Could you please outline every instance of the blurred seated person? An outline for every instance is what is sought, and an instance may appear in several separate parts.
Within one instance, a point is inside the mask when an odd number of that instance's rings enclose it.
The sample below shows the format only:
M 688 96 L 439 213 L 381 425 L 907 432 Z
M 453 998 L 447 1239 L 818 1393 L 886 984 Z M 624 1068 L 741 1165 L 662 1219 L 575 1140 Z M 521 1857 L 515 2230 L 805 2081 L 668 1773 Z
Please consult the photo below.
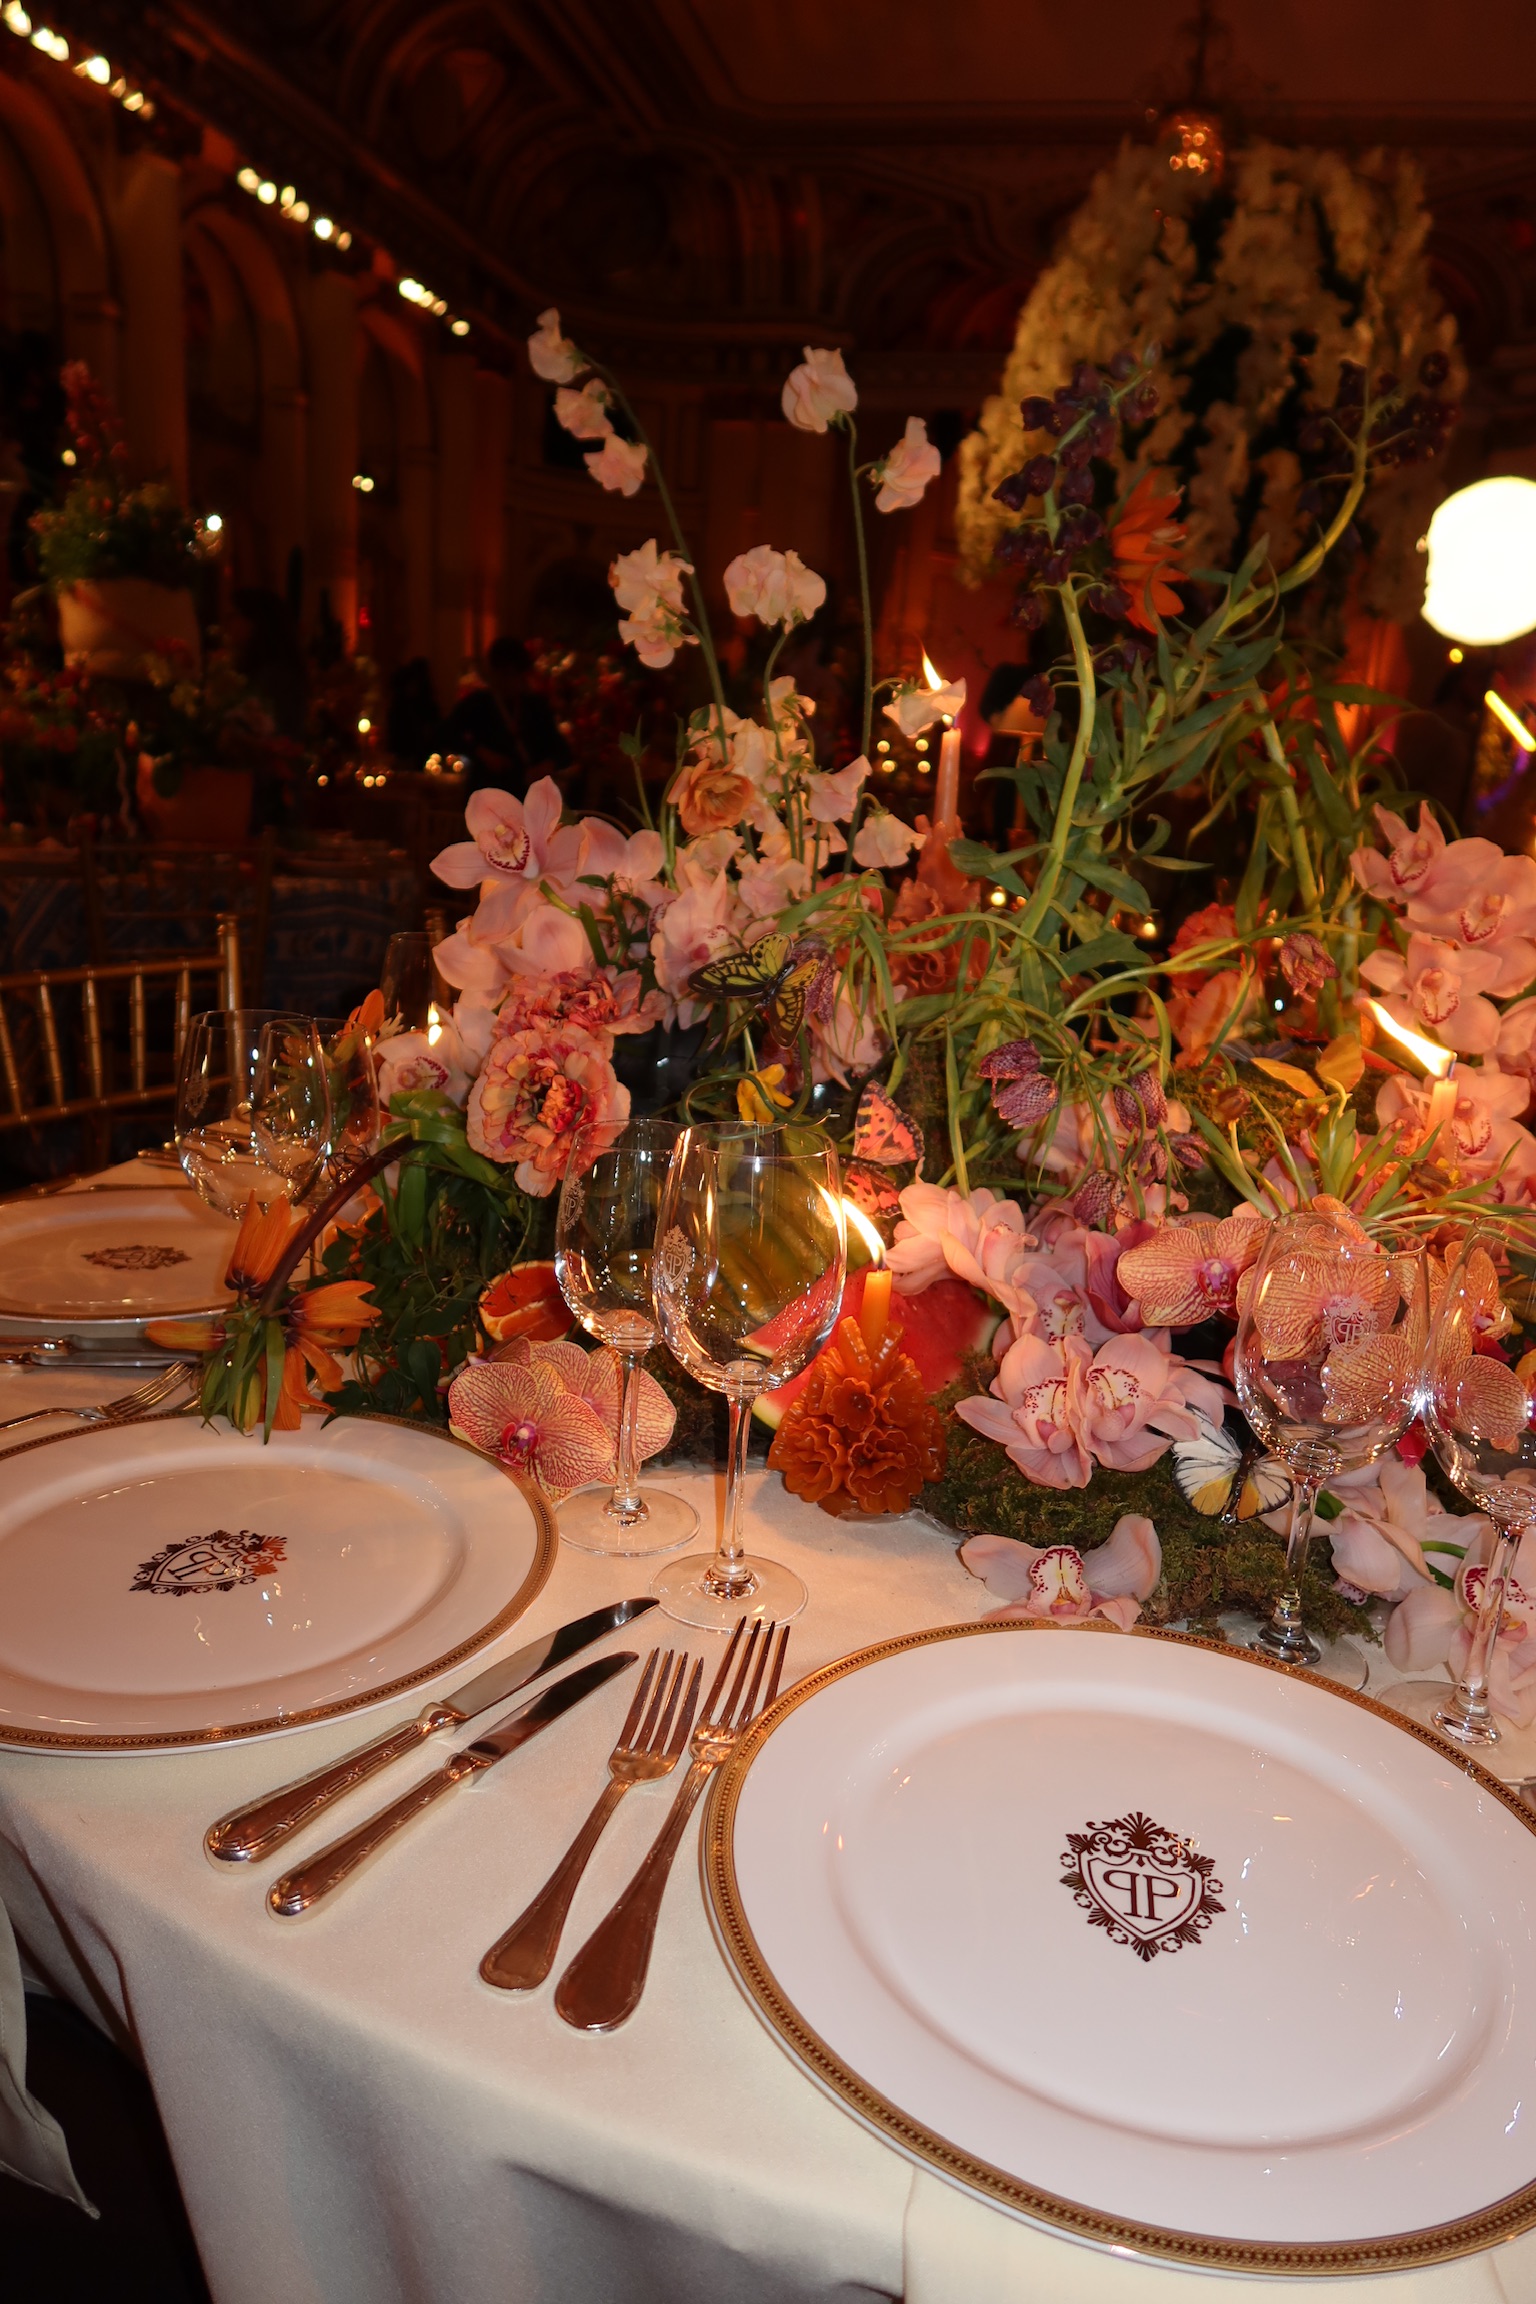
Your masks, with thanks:
M 486 656 L 486 682 L 460 696 L 449 712 L 443 734 L 443 751 L 469 760 L 464 796 L 489 787 L 521 797 L 532 783 L 544 775 L 559 776 L 571 765 L 571 750 L 561 735 L 546 697 L 531 687 L 529 654 L 520 639 L 503 635 L 493 642 Z
M 441 749 L 441 721 L 428 660 L 420 655 L 402 664 L 391 677 L 386 722 L 386 742 L 388 751 L 403 767 L 420 770 L 429 755 Z

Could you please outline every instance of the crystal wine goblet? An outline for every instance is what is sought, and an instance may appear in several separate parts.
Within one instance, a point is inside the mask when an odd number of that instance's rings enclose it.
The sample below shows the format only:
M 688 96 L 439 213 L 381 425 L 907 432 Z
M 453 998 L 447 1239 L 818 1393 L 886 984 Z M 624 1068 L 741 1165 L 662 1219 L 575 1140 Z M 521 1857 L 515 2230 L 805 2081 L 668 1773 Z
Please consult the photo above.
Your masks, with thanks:
M 259 1164 L 278 1181 L 282 1196 L 298 1203 L 322 1177 L 332 1143 L 333 1113 L 325 1050 L 314 1018 L 294 1017 L 267 1022 L 259 1035 L 256 1067 L 252 1082 L 251 1117 L 254 1149 Z
M 178 1075 L 174 1134 L 181 1166 L 203 1201 L 223 1214 L 238 1218 L 253 1190 L 263 1206 L 278 1198 L 293 1198 L 292 1182 L 265 1154 L 255 1125 L 254 1102 L 265 1033 L 272 1026 L 292 1027 L 301 1034 L 313 1032 L 312 1019 L 285 1012 L 245 1009 L 210 1011 L 190 1018 Z
M 625 1556 L 669 1552 L 686 1543 L 698 1527 L 697 1513 L 683 1498 L 640 1480 L 637 1441 L 641 1364 L 656 1340 L 651 1283 L 652 1252 L 661 1196 L 679 1129 L 670 1122 L 633 1119 L 616 1134 L 613 1124 L 595 1124 L 574 1130 L 557 1215 L 555 1271 L 567 1304 L 589 1333 L 617 1353 L 623 1373 L 615 1483 L 611 1488 L 582 1489 L 561 1502 L 557 1516 L 562 1537 L 580 1549 Z
M 846 1231 L 836 1150 L 823 1131 L 809 1123 L 774 1126 L 688 1126 L 678 1138 L 663 1194 L 652 1261 L 652 1285 L 664 1339 L 679 1362 L 700 1384 L 725 1396 L 730 1410 L 726 1495 L 722 1535 L 714 1555 L 690 1555 L 663 1568 L 650 1587 L 670 1614 L 689 1625 L 728 1632 L 740 1616 L 787 1619 L 802 1609 L 807 1593 L 799 1577 L 780 1564 L 744 1553 L 740 1524 L 747 1438 L 754 1398 L 805 1368 L 825 1341 L 839 1314 L 846 1264 Z
M 1243 1304 L 1234 1351 L 1234 1376 L 1239 1402 L 1258 1439 L 1287 1466 L 1294 1485 L 1284 1584 L 1252 1646 L 1261 1654 L 1358 1689 L 1368 1673 L 1364 1657 L 1354 1645 L 1338 1641 L 1322 1649 L 1305 1628 L 1300 1587 L 1319 1491 L 1331 1478 L 1369 1463 L 1400 1436 L 1415 1412 L 1427 1324 L 1422 1261 L 1369 1236 L 1343 1209 L 1314 1205 L 1272 1223 Z
M 1434 1309 L 1423 1389 L 1423 1414 L 1438 1460 L 1456 1489 L 1495 1525 L 1495 1541 L 1489 1562 L 1461 1571 L 1463 1599 L 1476 1612 L 1462 1674 L 1451 1689 L 1442 1681 L 1403 1681 L 1384 1691 L 1384 1701 L 1469 1749 L 1485 1748 L 1501 1741 L 1488 1696 L 1491 1671 L 1520 1538 L 1536 1524 L 1536 1397 L 1516 1368 L 1476 1348 L 1507 1327 L 1491 1235 L 1473 1235 L 1464 1245 Z
M 331 1102 L 332 1130 L 326 1165 L 327 1180 L 337 1182 L 378 1147 L 383 1116 L 379 1100 L 374 1036 L 359 1020 L 317 1016 L 314 1021 L 324 1055 Z

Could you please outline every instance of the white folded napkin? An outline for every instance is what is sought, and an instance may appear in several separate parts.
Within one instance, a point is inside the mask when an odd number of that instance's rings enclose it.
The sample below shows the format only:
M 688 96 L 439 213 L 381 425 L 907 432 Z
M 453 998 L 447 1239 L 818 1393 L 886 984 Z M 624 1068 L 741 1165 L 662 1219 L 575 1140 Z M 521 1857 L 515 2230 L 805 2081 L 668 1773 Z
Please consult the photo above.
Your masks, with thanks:
M 0 2170 L 72 2202 L 94 2217 L 100 2213 L 84 2195 L 72 2166 L 68 2146 L 59 2124 L 26 2088 L 26 2031 L 25 1998 L 19 1956 L 8 1915 L 0 1904 Z
M 918 2167 L 913 2173 L 904 2223 L 905 2304 L 1222 2304 L 1284 2298 L 1297 2304 L 1300 2290 L 1316 2295 L 1318 2304 L 1536 2304 L 1536 2235 L 1454 2262 L 1393 2273 L 1334 2280 L 1228 2276 L 1111 2254 L 1027 2225 Z

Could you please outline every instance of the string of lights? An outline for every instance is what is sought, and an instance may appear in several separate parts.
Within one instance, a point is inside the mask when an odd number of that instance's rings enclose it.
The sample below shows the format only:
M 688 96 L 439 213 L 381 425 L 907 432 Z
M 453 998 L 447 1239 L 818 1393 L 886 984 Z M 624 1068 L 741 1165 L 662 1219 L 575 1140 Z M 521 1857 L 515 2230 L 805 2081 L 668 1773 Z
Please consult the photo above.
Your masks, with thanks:
M 15 36 L 119 102 L 125 111 L 146 122 L 155 116 L 154 102 L 115 69 L 106 56 L 94 53 L 74 58 L 69 39 L 46 25 L 36 23 L 20 0 L 6 0 L 0 7 L 0 22 Z M 318 241 L 344 254 L 353 244 L 353 232 L 304 198 L 292 183 L 281 184 L 246 162 L 236 171 L 236 184 L 262 206 L 276 209 L 286 220 L 309 229 Z M 450 333 L 461 340 L 471 334 L 470 322 L 450 313 L 447 301 L 413 277 L 402 277 L 397 284 L 400 296 L 426 314 L 442 320 Z

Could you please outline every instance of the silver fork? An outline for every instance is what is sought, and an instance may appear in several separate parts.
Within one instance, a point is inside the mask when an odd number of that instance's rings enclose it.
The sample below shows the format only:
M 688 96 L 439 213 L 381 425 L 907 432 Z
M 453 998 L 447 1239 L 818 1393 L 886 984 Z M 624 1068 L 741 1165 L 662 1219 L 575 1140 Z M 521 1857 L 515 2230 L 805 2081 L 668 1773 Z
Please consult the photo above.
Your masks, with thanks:
M 756 1620 L 747 1634 L 745 1617 L 738 1621 L 690 1742 L 691 1763 L 663 1830 L 627 1888 L 562 1974 L 555 1996 L 555 2009 L 568 2024 L 591 2031 L 611 2030 L 631 2016 L 643 1992 L 656 1925 L 669 1871 L 690 1812 L 710 1775 L 726 1759 L 752 1721 L 776 1700 L 790 1629 L 777 1627 Z M 734 1663 L 736 1669 L 727 1694 L 723 1694 Z
M 602 1832 L 631 1785 L 671 1774 L 687 1742 L 697 1708 L 703 1660 L 695 1661 L 685 1697 L 681 1696 L 690 1657 L 652 1649 L 608 1765 L 610 1780 L 560 1864 L 521 1916 L 485 1955 L 478 1972 L 487 1983 L 511 1991 L 526 1991 L 538 1986 L 550 1972 L 574 1891 Z
M 162 1404 L 171 1394 L 194 1377 L 195 1371 L 190 1363 L 176 1362 L 160 1371 L 134 1391 L 99 1406 L 54 1407 L 35 1410 L 0 1422 L 0 1433 L 48 1417 L 66 1415 L 90 1424 L 127 1422 Z

